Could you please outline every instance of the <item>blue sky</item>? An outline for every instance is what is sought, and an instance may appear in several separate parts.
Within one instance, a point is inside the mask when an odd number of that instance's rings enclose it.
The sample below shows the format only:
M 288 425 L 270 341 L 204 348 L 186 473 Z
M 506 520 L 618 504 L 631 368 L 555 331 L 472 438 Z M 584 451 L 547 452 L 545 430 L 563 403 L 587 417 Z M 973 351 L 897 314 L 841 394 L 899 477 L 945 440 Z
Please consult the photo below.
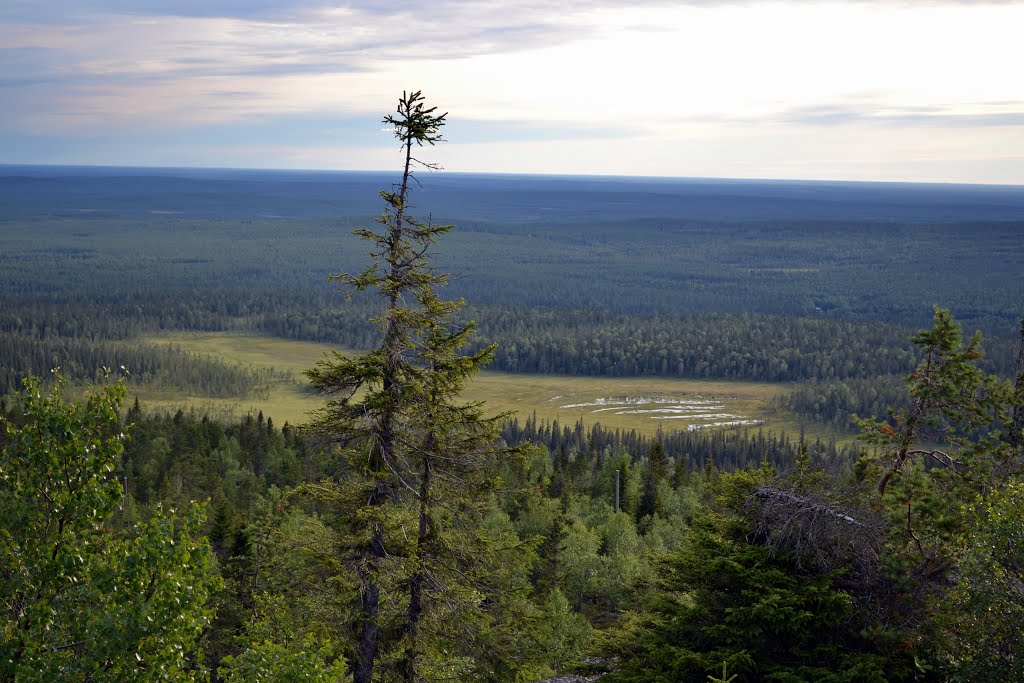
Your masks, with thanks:
M 452 171 L 962 182 L 1024 184 L 1024 39 L 1024 3 L 953 0 L 748 1 L 688 0 L 467 2 L 411 0 L 336 2 L 322 0 L 3 0 L 0 17 L 0 163 L 35 163 L 343 169 L 391 169 L 398 163 L 394 144 L 380 122 L 403 89 L 418 89 L 449 114 L 448 143 L 431 150 L 431 158 Z

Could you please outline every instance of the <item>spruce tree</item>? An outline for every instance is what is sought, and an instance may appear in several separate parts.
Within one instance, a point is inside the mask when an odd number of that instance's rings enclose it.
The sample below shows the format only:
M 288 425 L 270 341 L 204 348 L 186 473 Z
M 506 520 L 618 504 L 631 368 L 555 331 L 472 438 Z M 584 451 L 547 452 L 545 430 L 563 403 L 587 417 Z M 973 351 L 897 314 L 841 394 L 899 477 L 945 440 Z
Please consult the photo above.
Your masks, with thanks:
M 445 605 L 481 604 L 479 595 L 446 579 L 445 572 L 467 574 L 451 528 L 465 521 L 480 497 L 479 476 L 492 457 L 498 418 L 484 418 L 480 405 L 459 402 L 458 395 L 471 376 L 492 357 L 493 347 L 466 356 L 460 353 L 474 329 L 474 324 L 452 325 L 452 318 L 463 302 L 442 300 L 436 293 L 449 277 L 431 268 L 429 248 L 454 226 L 418 220 L 411 215 L 409 202 L 415 167 L 436 168 L 413 157 L 414 148 L 439 142 L 446 115 L 426 105 L 420 91 L 401 96 L 396 114 L 385 117 L 401 144 L 405 164 L 400 182 L 395 189 L 380 191 L 386 207 L 375 229 L 361 228 L 355 233 L 372 245 L 370 265 L 360 274 L 342 274 L 332 278 L 358 291 L 375 290 L 384 301 L 384 311 L 375 321 L 384 333 L 377 349 L 352 358 L 336 353 L 306 373 L 313 387 L 329 397 L 326 405 L 315 414 L 307 431 L 336 446 L 341 476 L 330 497 L 349 501 L 353 543 L 345 552 L 359 582 L 358 638 L 352 670 L 355 683 L 371 682 L 375 666 L 384 662 L 406 681 L 420 680 L 426 648 L 423 631 L 432 592 L 446 591 Z M 393 596 L 405 596 L 382 607 L 382 586 Z
M 653 589 L 640 612 L 627 614 L 623 622 L 597 636 L 601 654 L 617 658 L 615 670 L 601 680 L 611 683 L 653 683 L 708 680 L 725 665 L 743 681 L 766 681 L 851 683 L 916 680 L 912 658 L 888 641 L 878 641 L 852 595 L 841 586 L 846 566 L 837 571 L 816 571 L 798 567 L 794 553 L 762 544 L 749 504 L 758 491 L 776 481 L 770 466 L 755 470 L 716 474 L 707 487 L 711 497 L 708 505 L 694 518 L 681 546 L 657 561 Z
M 663 513 L 663 505 L 658 496 L 658 487 L 667 474 L 668 464 L 663 445 L 659 439 L 651 443 L 643 477 L 643 491 L 637 515 L 638 520 L 647 517 L 652 517 L 656 514 Z

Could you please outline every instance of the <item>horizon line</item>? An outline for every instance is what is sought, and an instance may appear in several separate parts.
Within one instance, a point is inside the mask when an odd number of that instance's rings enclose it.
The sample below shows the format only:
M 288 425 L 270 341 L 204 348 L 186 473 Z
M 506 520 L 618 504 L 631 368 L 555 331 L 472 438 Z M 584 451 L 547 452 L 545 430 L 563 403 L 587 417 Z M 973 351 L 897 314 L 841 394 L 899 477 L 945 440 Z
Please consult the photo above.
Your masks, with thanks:
M 625 174 L 591 174 L 569 173 L 479 171 L 452 171 L 441 168 L 428 171 L 428 174 L 439 173 L 464 176 L 536 177 L 558 179 L 638 180 L 700 182 L 715 181 L 733 182 L 853 185 L 929 186 L 982 187 L 1024 190 L 1024 184 L 939 181 L 849 180 L 780 177 L 694 176 L 676 176 Z M 23 168 L 121 169 L 143 171 L 203 171 L 254 172 L 348 174 L 371 174 L 400 173 L 395 169 L 339 169 L 211 166 L 184 166 L 60 163 L 32 163 L 0 162 L 0 169 Z

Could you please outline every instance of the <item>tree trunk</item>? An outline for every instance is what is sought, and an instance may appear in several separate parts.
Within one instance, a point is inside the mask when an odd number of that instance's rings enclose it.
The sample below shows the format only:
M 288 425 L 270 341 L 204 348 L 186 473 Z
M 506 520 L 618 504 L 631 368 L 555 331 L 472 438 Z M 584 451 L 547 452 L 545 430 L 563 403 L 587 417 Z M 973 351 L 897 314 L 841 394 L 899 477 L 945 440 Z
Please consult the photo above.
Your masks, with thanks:
M 408 644 L 403 671 L 403 683 L 415 683 L 419 677 L 417 668 L 419 661 L 418 639 L 422 610 L 423 590 L 426 578 L 424 555 L 428 541 L 429 531 L 429 500 L 431 481 L 432 463 L 429 455 L 425 455 L 420 490 L 419 520 L 416 553 L 416 568 L 410 579 L 410 599 L 407 624 Z M 428 443 L 427 454 L 433 443 Z
M 362 622 L 356 662 L 353 672 L 353 683 L 371 683 L 374 665 L 378 649 L 379 627 L 378 621 L 380 590 L 377 580 L 377 574 L 381 560 L 384 556 L 383 529 L 378 523 L 370 540 L 371 558 L 369 566 L 359 572 L 360 579 Z

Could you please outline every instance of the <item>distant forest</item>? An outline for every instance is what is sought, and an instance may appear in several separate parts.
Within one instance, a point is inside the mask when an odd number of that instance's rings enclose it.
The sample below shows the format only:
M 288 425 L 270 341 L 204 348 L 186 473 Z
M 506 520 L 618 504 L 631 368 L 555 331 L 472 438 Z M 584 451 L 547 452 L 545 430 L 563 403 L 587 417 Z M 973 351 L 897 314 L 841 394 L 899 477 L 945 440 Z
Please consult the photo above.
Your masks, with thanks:
M 413 212 L 457 228 L 433 257 L 439 270 L 453 273 L 448 295 L 464 296 L 471 304 L 596 310 L 623 313 L 758 313 L 881 321 L 914 326 L 928 325 L 933 304 L 951 309 L 966 327 L 1013 336 L 1024 283 L 1019 263 L 1024 196 L 1020 188 L 849 183 L 806 183 L 478 176 L 438 173 L 415 195 Z M 350 230 L 374 222 L 378 189 L 394 180 L 385 174 L 256 172 L 0 167 L 0 287 L 16 296 L 83 297 L 123 303 L 150 292 L 175 291 L 184 305 L 205 300 L 211 290 L 243 291 L 251 295 L 279 295 L 302 302 L 312 292 L 329 290 L 326 275 L 360 268 L 364 254 Z
M 849 430 L 852 415 L 880 415 L 900 391 L 901 379 L 918 361 L 908 340 L 914 329 L 928 323 L 934 304 L 950 308 L 965 327 L 986 332 L 984 370 L 1007 376 L 1013 366 L 1013 337 L 1024 298 L 1024 271 L 1019 267 L 1024 226 L 1024 192 L 1018 188 L 839 183 L 805 183 L 466 175 L 434 174 L 416 196 L 418 213 L 457 227 L 434 256 L 439 269 L 453 273 L 446 296 L 463 296 L 470 304 L 461 314 L 479 323 L 478 346 L 499 342 L 492 368 L 509 372 L 736 379 L 800 384 L 780 405 L 805 419 Z M 123 342 L 152 331 L 240 329 L 366 350 L 377 343 L 378 328 L 369 321 L 380 303 L 369 297 L 347 300 L 328 283 L 328 275 L 358 269 L 365 256 L 351 229 L 373 224 L 376 190 L 391 180 L 384 174 L 1 167 L 0 172 L 0 285 L 7 296 L 0 314 L 1 391 L 14 391 L 21 376 L 61 365 L 70 379 L 91 379 L 115 360 L 136 370 L 136 381 L 162 382 L 206 396 L 258 393 L 262 380 L 241 368 L 216 367 L 216 361 L 193 359 L 184 371 L 182 354 Z

